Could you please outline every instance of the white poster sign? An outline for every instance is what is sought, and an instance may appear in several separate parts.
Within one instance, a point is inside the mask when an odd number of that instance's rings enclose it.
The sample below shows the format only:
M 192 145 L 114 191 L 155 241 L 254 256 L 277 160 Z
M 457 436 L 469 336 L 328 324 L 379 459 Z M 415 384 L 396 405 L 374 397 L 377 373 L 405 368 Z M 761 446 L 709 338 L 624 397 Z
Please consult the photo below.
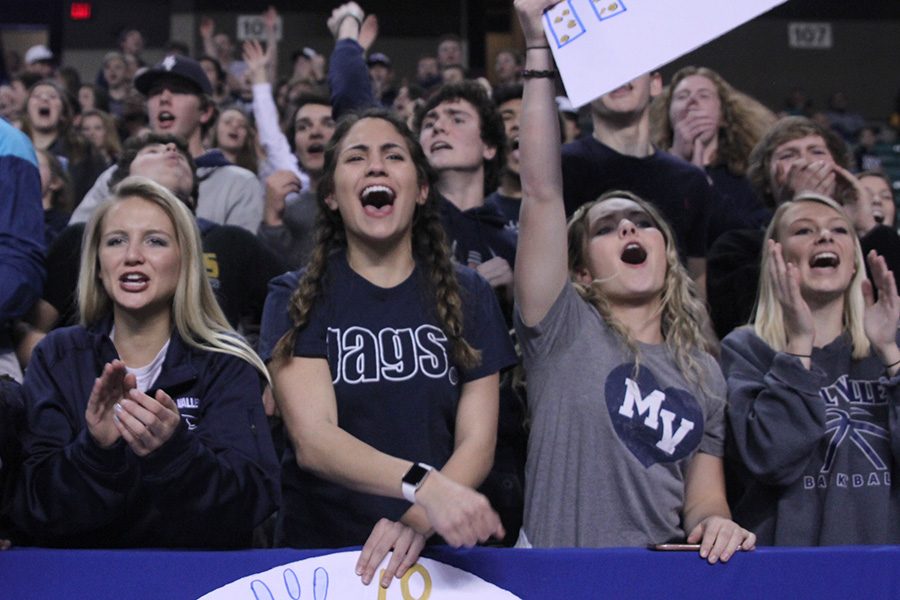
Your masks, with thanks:
M 264 16 L 258 15 L 241 15 L 237 17 L 237 39 L 242 41 L 247 40 L 255 40 L 266 41 L 266 28 Z M 276 39 L 280 41 L 282 38 L 282 17 L 276 17 L 275 28 Z
M 544 27 L 569 98 L 576 107 L 581 106 L 646 72 L 657 68 L 769 10 L 785 0 L 623 0 L 564 0 L 545 12 Z
M 360 551 L 349 551 L 310 558 L 279 566 L 262 573 L 251 575 L 226 585 L 203 596 L 200 600 L 329 600 L 359 599 L 380 600 L 430 600 L 457 599 L 486 600 L 516 600 L 518 597 L 470 573 L 434 560 L 422 558 L 400 579 L 394 579 L 387 590 L 378 585 L 381 570 L 386 566 L 390 555 L 381 564 L 372 583 L 366 587 L 355 573 L 355 567 Z

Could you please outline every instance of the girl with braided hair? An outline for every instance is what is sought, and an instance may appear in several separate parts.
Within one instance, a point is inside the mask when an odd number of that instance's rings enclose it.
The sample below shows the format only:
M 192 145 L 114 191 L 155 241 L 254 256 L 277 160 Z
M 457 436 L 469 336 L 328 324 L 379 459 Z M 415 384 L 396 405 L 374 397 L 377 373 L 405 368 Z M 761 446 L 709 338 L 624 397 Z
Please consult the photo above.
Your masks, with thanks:
M 294 326 L 278 343 L 273 353 L 274 391 L 292 447 L 283 459 L 283 509 L 277 535 L 280 542 L 297 547 L 338 547 L 365 544 L 356 570 L 367 585 L 389 550 L 394 553 L 380 583 L 385 587 L 414 563 L 427 539 L 435 532 L 453 546 L 467 546 L 504 534 L 499 518 L 484 497 L 474 491 L 491 468 L 496 437 L 500 370 L 516 362 L 499 307 L 489 285 L 473 271 L 453 265 L 441 227 L 431 173 L 421 148 L 401 121 L 385 111 L 373 110 L 341 120 L 327 148 L 324 173 L 318 189 L 320 208 L 317 244 L 289 304 Z

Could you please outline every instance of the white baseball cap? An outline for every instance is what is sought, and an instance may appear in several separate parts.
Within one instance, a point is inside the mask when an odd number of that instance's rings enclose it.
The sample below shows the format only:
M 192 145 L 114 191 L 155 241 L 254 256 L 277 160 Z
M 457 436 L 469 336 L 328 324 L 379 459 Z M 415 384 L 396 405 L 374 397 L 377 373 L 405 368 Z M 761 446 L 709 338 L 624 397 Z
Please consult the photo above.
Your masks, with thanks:
M 44 45 L 40 44 L 30 47 L 25 54 L 25 64 L 30 65 L 43 61 L 54 61 L 54 54 Z

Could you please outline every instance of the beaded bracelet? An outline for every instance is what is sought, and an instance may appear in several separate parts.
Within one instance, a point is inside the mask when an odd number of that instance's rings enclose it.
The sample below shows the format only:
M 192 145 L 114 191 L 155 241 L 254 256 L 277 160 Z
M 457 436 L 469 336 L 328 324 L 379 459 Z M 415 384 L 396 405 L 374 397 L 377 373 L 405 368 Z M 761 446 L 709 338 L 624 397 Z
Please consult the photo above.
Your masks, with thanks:
M 558 72 L 555 70 L 532 70 L 526 69 L 521 72 L 521 77 L 525 79 L 542 78 L 555 78 Z

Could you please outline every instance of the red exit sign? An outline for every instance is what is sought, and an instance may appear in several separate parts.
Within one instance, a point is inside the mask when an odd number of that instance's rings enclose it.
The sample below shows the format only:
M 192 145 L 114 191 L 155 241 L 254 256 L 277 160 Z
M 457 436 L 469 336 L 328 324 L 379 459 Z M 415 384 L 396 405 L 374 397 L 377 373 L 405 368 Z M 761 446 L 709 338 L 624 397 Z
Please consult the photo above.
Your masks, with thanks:
M 70 18 L 77 21 L 90 19 L 92 10 L 92 4 L 89 2 L 73 2 L 70 7 Z

